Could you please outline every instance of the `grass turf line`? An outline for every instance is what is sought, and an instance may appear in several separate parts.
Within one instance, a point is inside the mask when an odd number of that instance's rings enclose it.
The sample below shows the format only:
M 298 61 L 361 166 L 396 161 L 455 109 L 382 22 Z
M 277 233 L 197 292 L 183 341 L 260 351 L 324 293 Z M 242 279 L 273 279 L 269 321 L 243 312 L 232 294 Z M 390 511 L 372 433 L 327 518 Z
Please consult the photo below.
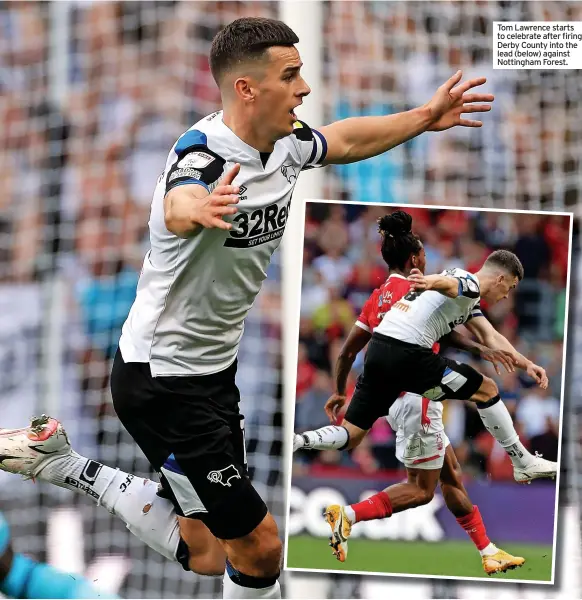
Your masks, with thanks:
M 483 570 L 480 556 L 471 542 L 447 541 L 432 543 L 428 542 L 384 541 L 356 539 L 349 541 L 348 560 L 344 564 L 336 560 L 327 544 L 327 538 L 319 538 L 303 535 L 289 537 L 287 566 L 291 568 L 308 568 L 343 571 L 359 571 L 447 576 L 490 578 Z M 505 543 L 498 546 L 513 555 L 525 557 L 526 561 L 523 567 L 490 576 L 506 580 L 518 579 L 537 581 L 551 581 L 552 546 Z

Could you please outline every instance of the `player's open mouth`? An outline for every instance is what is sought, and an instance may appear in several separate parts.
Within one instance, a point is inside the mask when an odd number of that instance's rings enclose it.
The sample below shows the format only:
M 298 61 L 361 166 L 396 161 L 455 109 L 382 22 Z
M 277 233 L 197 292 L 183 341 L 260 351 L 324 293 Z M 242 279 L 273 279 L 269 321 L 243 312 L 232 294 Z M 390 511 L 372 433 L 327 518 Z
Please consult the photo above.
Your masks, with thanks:
M 294 111 L 294 109 L 291 109 L 289 112 L 290 115 L 292 116 L 294 120 L 297 120 L 297 117 Z

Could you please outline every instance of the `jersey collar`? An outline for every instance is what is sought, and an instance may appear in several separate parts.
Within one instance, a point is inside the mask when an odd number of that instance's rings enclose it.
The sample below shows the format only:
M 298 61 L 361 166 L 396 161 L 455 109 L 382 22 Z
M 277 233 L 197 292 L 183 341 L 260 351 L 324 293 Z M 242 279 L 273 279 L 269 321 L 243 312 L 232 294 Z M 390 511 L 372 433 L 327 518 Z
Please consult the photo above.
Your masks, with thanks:
M 390 274 L 388 278 L 389 279 L 393 277 L 402 279 L 406 280 L 407 278 L 402 275 L 401 275 L 397 273 L 392 273 L 394 274 Z
M 223 118 L 223 111 L 219 111 L 219 118 L 217 123 L 223 131 L 224 135 L 232 141 L 233 145 L 233 149 L 239 149 L 241 150 L 253 158 L 260 161 L 260 152 L 256 149 L 249 145 L 241 139 L 224 123 Z

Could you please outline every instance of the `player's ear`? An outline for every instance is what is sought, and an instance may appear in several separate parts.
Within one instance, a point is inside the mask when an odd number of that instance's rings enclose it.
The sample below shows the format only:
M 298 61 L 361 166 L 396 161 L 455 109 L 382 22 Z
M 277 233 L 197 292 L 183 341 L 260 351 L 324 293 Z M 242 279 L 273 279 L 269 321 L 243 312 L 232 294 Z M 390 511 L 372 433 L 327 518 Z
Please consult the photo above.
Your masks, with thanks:
M 240 77 L 235 80 L 234 85 L 235 92 L 238 97 L 243 100 L 247 102 L 253 102 L 255 95 L 255 90 L 253 89 L 252 80 L 247 77 Z

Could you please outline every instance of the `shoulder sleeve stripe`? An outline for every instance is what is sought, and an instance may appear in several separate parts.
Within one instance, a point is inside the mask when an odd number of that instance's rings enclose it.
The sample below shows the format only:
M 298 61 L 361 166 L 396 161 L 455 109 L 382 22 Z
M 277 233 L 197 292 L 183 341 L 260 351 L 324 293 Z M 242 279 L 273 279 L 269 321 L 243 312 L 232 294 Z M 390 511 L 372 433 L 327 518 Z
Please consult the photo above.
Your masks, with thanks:
M 316 142 L 315 135 L 314 135 L 312 151 L 306 163 L 306 164 L 310 164 L 314 159 L 316 155 L 318 150 L 318 146 Z
M 182 185 L 186 185 L 191 184 L 200 185 L 203 187 L 210 193 L 210 189 L 208 185 L 202 181 L 197 179 L 192 179 L 181 181 L 177 181 L 175 184 L 171 185 L 170 189 L 173 189 L 174 187 L 178 187 Z
M 186 151 L 189 148 L 193 146 L 207 146 L 207 136 L 202 132 L 198 130 L 189 130 L 181 136 L 177 143 L 175 147 L 175 151 L 177 155 L 179 155 Z
M 327 153 L 327 143 L 324 136 L 318 131 L 312 128 L 313 138 L 313 146 L 311 154 L 309 158 L 305 164 L 304 168 L 308 168 L 318 166 L 323 162 Z
M 320 163 L 324 160 L 327 154 L 327 142 L 324 136 L 318 130 L 314 129 L 313 128 L 314 135 L 315 133 L 316 138 L 319 138 L 322 148 L 321 153 L 319 157 L 317 162 Z
M 458 275 L 454 277 L 458 280 L 458 297 L 463 296 L 469 298 L 479 298 L 480 294 L 480 289 L 478 284 L 476 280 L 471 277 L 467 276 L 460 276 Z
M 356 321 L 355 325 L 370 333 L 371 333 L 371 330 L 369 326 L 365 324 L 358 320 L 359 321 Z
M 166 194 L 174 187 L 185 184 L 194 183 L 202 184 L 209 192 L 216 185 L 223 172 L 226 161 L 220 156 L 207 147 L 207 135 L 198 130 L 189 130 L 181 136 L 174 148 L 177 157 L 166 176 Z

